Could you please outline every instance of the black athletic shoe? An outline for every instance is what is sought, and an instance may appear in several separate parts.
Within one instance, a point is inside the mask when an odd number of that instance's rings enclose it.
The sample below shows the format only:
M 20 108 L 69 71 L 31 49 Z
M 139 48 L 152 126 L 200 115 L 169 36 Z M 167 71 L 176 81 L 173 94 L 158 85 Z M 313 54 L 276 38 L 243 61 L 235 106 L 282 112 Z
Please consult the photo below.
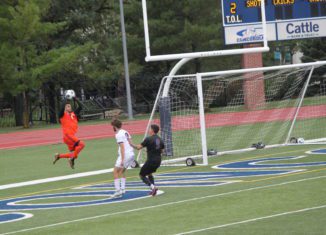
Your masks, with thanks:
M 75 162 L 75 158 L 69 158 L 69 163 L 71 168 L 74 169 Z
M 54 164 L 60 159 L 59 154 L 60 153 L 56 153 L 54 156 L 54 159 L 53 164 Z
M 158 189 L 159 188 L 154 188 L 153 190 L 152 188 L 151 194 L 152 196 L 156 196 Z

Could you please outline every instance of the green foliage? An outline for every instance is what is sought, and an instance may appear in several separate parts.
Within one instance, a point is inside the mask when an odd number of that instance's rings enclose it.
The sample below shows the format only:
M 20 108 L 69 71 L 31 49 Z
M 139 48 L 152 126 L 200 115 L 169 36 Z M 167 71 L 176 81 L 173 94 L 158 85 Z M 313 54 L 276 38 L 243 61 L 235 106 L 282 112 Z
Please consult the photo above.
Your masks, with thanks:
M 299 45 L 301 49 L 304 54 L 303 59 L 302 57 L 303 62 L 311 62 L 315 61 L 326 60 L 326 39 L 324 38 L 317 38 L 319 39 L 314 39 L 306 40 Z M 322 68 L 315 69 L 312 79 L 317 80 L 321 80 L 325 79 L 326 69 L 324 65 Z
M 52 23 L 42 19 L 47 12 L 49 8 L 50 1 L 30 0 L 20 0 L 16 3 L 10 2 L 0 4 L 1 11 L 0 24 L 2 31 L 0 46 L 0 58 L 1 66 L 5 72 L 0 74 L 1 88 L 0 92 L 6 91 L 14 95 L 22 93 L 24 100 L 24 126 L 28 127 L 28 101 L 29 91 L 39 89 L 45 81 L 49 80 L 50 78 L 64 69 L 79 66 L 70 66 L 73 64 L 81 63 L 83 58 L 91 49 L 97 46 L 93 43 L 88 43 L 84 45 L 80 45 L 52 47 L 50 44 L 52 36 L 57 34 L 66 28 L 67 23 L 63 21 Z
M 326 39 L 324 38 L 320 38 L 318 39 L 312 39 L 303 41 L 300 45 L 301 48 L 304 54 L 303 61 L 308 62 L 316 61 L 321 60 L 326 60 Z
M 0 75 L 5 81 L 2 87 L 14 95 L 26 91 L 39 88 L 44 81 L 56 73 L 80 59 L 81 55 L 86 54 L 93 46 L 89 44 L 79 46 L 60 48 L 54 48 L 48 49 L 47 40 L 49 40 L 50 36 L 56 34 L 66 26 L 65 22 L 52 23 L 40 21 L 42 16 L 47 7 L 41 9 L 37 1 L 28 1 L 20 0 L 16 6 L 6 6 L 9 14 L 6 18 L 0 18 L 0 25 L 3 29 L 1 48 L 0 50 L 1 64 L 6 67 L 5 74 Z M 42 0 L 42 5 L 46 2 Z

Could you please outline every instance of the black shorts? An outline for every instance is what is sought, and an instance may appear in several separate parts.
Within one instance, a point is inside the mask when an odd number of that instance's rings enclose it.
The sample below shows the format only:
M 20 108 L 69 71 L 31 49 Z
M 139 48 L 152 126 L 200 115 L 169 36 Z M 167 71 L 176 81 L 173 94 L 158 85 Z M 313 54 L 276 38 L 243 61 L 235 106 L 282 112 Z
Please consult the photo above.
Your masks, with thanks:
M 150 175 L 151 174 L 155 172 L 156 172 L 156 170 L 160 167 L 161 161 L 146 161 L 144 165 L 142 167 L 139 174 L 142 176 Z

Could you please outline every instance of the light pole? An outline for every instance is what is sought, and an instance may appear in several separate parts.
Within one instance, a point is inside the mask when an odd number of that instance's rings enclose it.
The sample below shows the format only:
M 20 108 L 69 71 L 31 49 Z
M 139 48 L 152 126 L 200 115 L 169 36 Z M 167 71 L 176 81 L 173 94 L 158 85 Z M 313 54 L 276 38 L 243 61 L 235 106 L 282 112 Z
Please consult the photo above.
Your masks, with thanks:
M 131 98 L 130 81 L 129 77 L 128 58 L 127 52 L 126 35 L 125 30 L 124 15 L 123 4 L 123 0 L 120 0 L 120 17 L 121 23 L 122 41 L 123 47 L 124 63 L 125 77 L 126 87 L 127 99 L 128 113 L 128 117 L 129 119 L 133 119 L 132 107 Z

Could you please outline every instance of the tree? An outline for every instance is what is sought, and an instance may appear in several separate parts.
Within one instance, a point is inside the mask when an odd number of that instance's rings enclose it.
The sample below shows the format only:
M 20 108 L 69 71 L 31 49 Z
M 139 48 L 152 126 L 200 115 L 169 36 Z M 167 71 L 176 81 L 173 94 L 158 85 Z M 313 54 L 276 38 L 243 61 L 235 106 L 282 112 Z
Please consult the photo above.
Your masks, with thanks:
M 304 62 L 311 62 L 323 60 L 325 61 L 326 59 L 326 38 L 320 38 L 316 39 L 312 39 L 306 40 L 299 44 L 302 51 L 304 55 L 302 58 L 303 63 Z M 312 79 L 315 80 L 323 80 L 326 73 L 326 69 L 324 65 L 323 67 L 319 68 L 314 71 Z
M 33 90 L 39 89 L 43 82 L 50 78 L 54 74 L 66 69 L 70 69 L 72 65 L 78 63 L 83 55 L 87 54 L 94 46 L 93 42 L 83 45 L 75 45 L 58 48 L 53 48 L 49 49 L 49 42 L 50 36 L 57 33 L 65 28 L 66 22 L 51 23 L 42 21 L 42 17 L 47 12 L 50 1 L 46 0 L 19 0 L 16 4 L 15 2 L 3 3 L 1 6 L 2 17 L 0 19 L 0 26 L 3 30 L 2 31 L 0 53 L 1 62 L 5 65 L 10 65 L 5 69 L 5 73 L 1 74 L 2 89 L 8 91 L 15 96 L 21 96 L 23 101 L 23 124 L 25 128 L 29 127 L 29 92 Z M 20 124 L 20 120 L 16 120 L 16 124 Z

